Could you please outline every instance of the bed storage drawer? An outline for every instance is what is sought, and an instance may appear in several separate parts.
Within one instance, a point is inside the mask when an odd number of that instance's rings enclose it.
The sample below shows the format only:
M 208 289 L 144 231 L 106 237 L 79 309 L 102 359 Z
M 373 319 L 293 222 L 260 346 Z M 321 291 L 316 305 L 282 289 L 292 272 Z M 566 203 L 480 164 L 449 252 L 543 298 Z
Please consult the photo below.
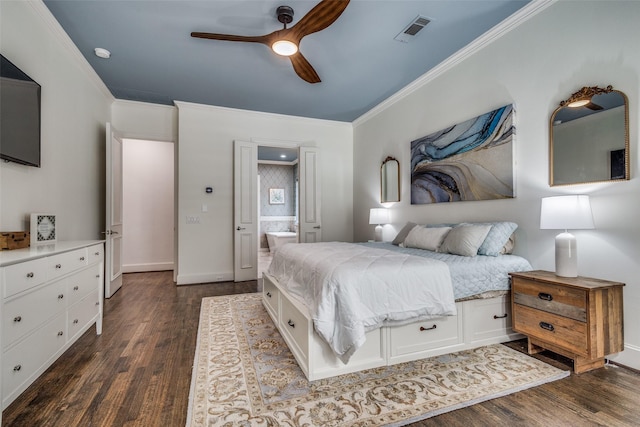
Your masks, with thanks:
M 485 341 L 492 340 L 498 337 L 502 337 L 507 340 L 516 338 L 511 336 L 507 339 L 505 334 L 515 334 L 512 329 L 512 314 L 510 296 L 507 295 L 497 298 L 468 300 L 464 302 L 465 318 L 465 330 L 467 335 L 464 340 L 481 345 L 485 345 Z
M 452 346 L 459 344 L 462 340 L 462 328 L 460 316 L 446 316 L 400 326 L 389 326 L 390 338 L 390 357 L 412 354 L 434 349 Z M 460 310 L 459 302 L 456 307 Z
M 308 364 L 309 336 L 311 329 L 310 321 L 292 302 L 285 298 L 281 298 L 280 302 L 281 306 L 279 321 L 280 330 L 286 337 L 288 342 L 293 345 L 291 349 L 296 356 L 304 360 L 304 364 Z
M 263 275 L 263 301 L 266 308 L 273 319 L 277 319 L 279 315 L 280 301 L 280 294 L 279 290 L 271 280 L 268 275 Z

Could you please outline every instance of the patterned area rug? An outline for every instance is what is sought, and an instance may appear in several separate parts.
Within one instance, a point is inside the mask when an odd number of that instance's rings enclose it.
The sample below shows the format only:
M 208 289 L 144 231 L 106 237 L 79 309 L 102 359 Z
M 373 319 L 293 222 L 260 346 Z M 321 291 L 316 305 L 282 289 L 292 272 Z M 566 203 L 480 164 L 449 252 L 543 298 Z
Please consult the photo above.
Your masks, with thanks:
M 500 344 L 361 372 L 313 382 L 307 381 L 263 306 L 260 293 L 228 296 L 204 298 L 202 303 L 187 422 L 188 427 L 209 426 L 362 426 L 403 425 L 565 377 L 570 374 Z

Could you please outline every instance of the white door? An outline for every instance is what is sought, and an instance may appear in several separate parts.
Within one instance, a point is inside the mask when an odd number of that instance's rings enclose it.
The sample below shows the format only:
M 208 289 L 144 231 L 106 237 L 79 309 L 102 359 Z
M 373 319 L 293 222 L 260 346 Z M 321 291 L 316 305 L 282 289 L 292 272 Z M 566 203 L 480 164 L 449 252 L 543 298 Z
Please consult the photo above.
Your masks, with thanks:
M 320 178 L 318 172 L 318 156 L 319 150 L 314 147 L 300 147 L 299 152 L 299 192 L 300 198 L 299 203 L 299 241 L 302 243 L 310 243 L 322 241 L 321 225 L 321 208 L 320 185 Z
M 123 227 L 122 220 L 123 215 L 122 178 L 123 153 L 122 146 L 122 139 L 111 125 L 107 122 L 106 127 L 106 213 L 105 238 L 106 242 L 105 265 L 105 297 L 109 298 L 122 286 L 122 231 Z
M 257 265 L 258 208 L 257 203 L 257 144 L 247 142 L 235 141 L 234 148 L 234 282 L 256 280 L 258 272 Z

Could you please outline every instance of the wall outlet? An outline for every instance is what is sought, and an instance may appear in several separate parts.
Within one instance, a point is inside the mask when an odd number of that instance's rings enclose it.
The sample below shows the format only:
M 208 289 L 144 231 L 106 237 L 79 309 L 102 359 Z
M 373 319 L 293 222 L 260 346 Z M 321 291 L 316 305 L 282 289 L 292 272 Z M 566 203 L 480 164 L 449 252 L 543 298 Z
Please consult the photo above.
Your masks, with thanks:
M 197 216 L 186 216 L 186 224 L 200 224 L 200 218 Z

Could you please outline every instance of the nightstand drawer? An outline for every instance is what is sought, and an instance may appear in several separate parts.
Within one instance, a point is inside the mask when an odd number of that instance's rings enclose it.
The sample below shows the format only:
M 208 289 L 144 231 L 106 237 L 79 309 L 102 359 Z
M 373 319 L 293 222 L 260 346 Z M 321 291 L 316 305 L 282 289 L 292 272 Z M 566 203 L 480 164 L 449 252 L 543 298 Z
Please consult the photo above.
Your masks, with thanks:
M 565 349 L 580 355 L 588 355 L 588 341 L 587 324 L 576 320 L 550 313 L 545 312 L 517 304 L 514 304 L 513 314 L 514 320 L 513 326 L 516 331 L 561 347 Z
M 512 288 L 514 303 L 566 317 L 582 322 L 586 322 L 587 318 L 587 292 L 581 289 L 577 289 L 518 278 L 513 278 Z

